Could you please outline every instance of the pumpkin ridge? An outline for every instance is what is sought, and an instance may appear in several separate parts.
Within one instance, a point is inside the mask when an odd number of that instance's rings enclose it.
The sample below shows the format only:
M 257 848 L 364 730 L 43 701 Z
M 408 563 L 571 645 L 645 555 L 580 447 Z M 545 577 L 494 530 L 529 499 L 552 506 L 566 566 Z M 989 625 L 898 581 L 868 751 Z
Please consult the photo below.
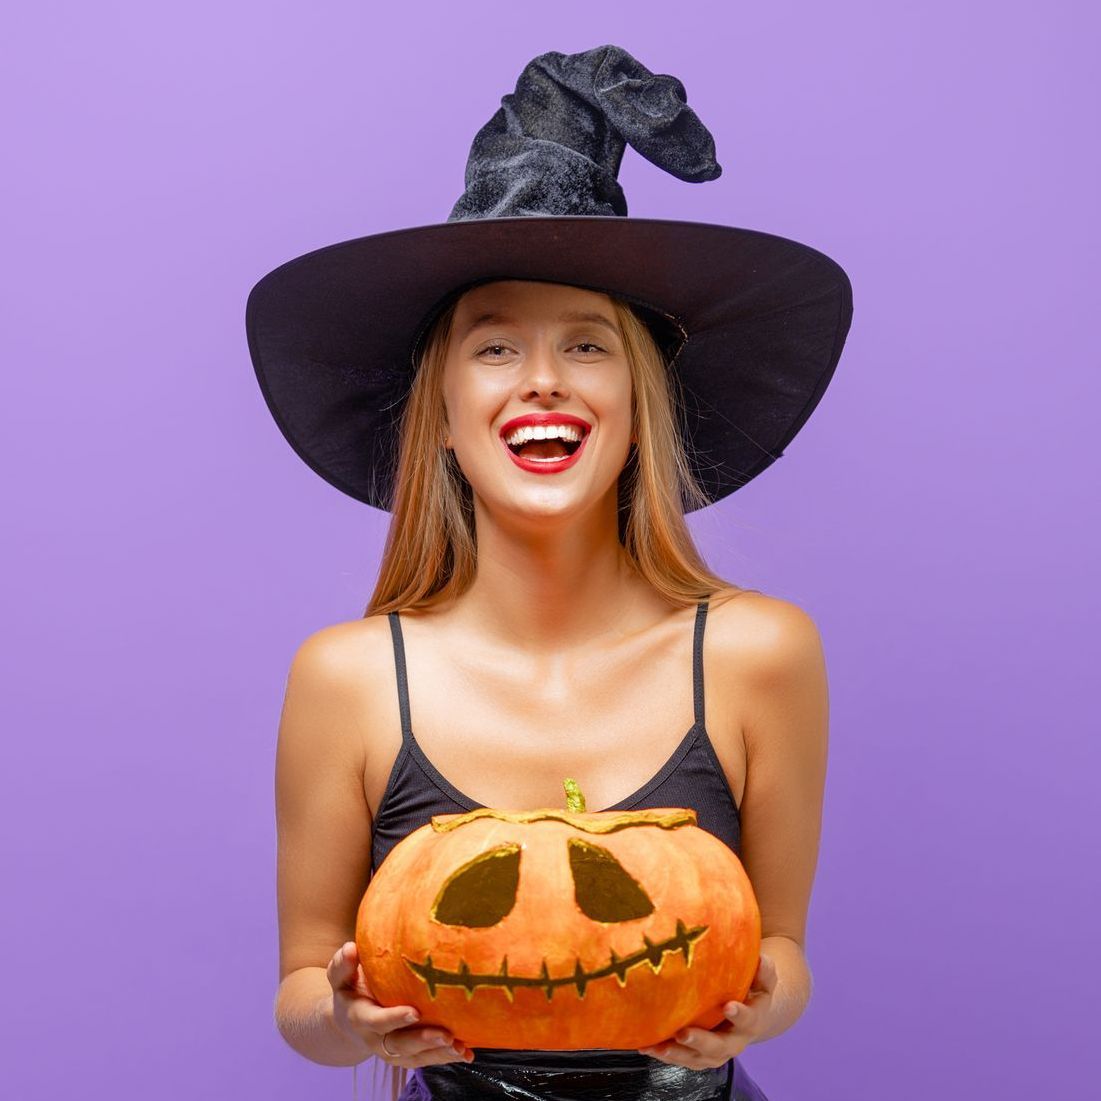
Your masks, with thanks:
M 606 834 L 634 826 L 651 825 L 664 829 L 675 829 L 682 826 L 698 824 L 696 812 L 690 809 L 643 809 L 634 811 L 578 813 L 550 808 L 527 811 L 512 812 L 483 807 L 462 814 L 432 816 L 431 827 L 437 833 L 450 832 L 479 819 L 491 818 L 515 824 L 527 824 L 545 820 L 562 822 L 584 832 L 596 834 Z

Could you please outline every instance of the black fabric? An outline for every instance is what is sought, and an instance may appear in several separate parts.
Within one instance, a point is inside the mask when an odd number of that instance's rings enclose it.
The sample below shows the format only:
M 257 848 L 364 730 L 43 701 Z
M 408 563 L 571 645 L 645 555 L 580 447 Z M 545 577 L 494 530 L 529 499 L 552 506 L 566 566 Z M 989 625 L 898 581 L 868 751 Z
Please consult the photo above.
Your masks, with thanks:
M 540 1052 L 490 1053 L 497 1057 L 492 1064 L 476 1058 L 474 1062 L 443 1064 L 414 1071 L 398 1101 L 474 1101 L 483 1097 L 512 1101 L 769 1101 L 766 1095 L 737 1058 L 718 1068 L 696 1072 L 643 1056 L 645 1065 L 606 1051 L 558 1053 Z
M 635 1051 L 586 1050 L 558 1052 L 475 1048 L 473 1063 L 456 1062 L 416 1070 L 399 1101 L 464 1101 L 480 1097 L 554 1101 L 768 1101 L 737 1059 L 713 1070 L 699 1071 L 674 1066 Z M 703 600 L 697 607 L 693 636 L 693 681 L 694 723 L 662 768 L 642 788 L 607 810 L 684 807 L 696 810 L 698 822 L 740 855 L 740 820 L 737 804 L 706 730 L 703 667 L 703 642 L 709 603 Z M 372 874 L 395 844 L 438 814 L 460 813 L 481 807 L 451 784 L 423 753 L 412 731 L 404 645 L 399 612 L 389 614 L 403 740 L 375 818 L 372 846 Z
M 448 220 L 536 215 L 627 215 L 627 203 L 617 177 L 626 143 L 657 166 L 687 182 L 711 181 L 721 175 L 712 136 L 687 104 L 684 86 L 675 76 L 655 75 L 622 48 L 607 44 L 578 54 L 546 53 L 530 61 L 519 76 L 514 93 L 502 97 L 502 106 L 476 135 L 468 157 L 465 192 L 455 205 Z

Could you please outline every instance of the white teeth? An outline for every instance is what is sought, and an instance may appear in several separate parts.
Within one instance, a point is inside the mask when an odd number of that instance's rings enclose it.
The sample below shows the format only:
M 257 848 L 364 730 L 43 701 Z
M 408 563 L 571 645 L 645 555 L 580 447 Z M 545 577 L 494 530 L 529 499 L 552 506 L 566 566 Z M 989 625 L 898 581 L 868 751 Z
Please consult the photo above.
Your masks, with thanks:
M 582 431 L 578 426 L 562 424 L 558 425 L 551 424 L 538 426 L 523 426 L 515 430 L 506 437 L 506 444 L 513 446 L 534 439 L 551 439 L 556 438 L 578 442 L 582 437 Z

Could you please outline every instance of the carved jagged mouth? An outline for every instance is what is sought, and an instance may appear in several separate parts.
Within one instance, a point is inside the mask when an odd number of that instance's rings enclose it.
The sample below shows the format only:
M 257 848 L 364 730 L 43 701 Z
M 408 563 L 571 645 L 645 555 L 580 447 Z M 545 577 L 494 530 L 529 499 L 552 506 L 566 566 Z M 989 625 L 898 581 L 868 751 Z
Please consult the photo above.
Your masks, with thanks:
M 503 960 L 499 972 L 495 974 L 480 974 L 472 972 L 464 961 L 457 972 L 435 967 L 429 954 L 423 964 L 404 957 L 406 965 L 427 985 L 430 996 L 434 998 L 439 986 L 457 986 L 465 988 L 468 1002 L 478 987 L 502 988 L 511 1002 L 517 988 L 541 988 L 550 1002 L 557 987 L 572 986 L 582 998 L 588 983 L 614 975 L 621 987 L 626 985 L 628 970 L 647 963 L 655 973 L 660 972 L 666 955 L 681 952 L 687 965 L 691 966 L 695 942 L 706 933 L 708 926 L 696 926 L 689 929 L 678 919 L 675 936 L 656 943 L 643 935 L 644 948 L 625 957 L 620 957 L 612 950 L 608 965 L 592 971 L 586 971 L 578 958 L 572 974 L 551 978 L 544 958 L 540 976 L 518 976 L 509 974 L 507 956 Z

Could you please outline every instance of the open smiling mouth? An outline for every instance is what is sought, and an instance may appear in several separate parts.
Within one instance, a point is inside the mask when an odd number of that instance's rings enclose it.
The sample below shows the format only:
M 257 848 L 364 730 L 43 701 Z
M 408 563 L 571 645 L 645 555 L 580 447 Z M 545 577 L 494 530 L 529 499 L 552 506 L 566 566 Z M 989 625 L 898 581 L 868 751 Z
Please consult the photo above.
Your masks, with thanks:
M 581 447 L 582 439 L 575 440 L 564 438 L 550 438 L 526 440 L 514 445 L 508 445 L 511 452 L 516 455 L 536 461 L 552 462 L 566 458 L 575 453 Z
M 457 972 L 435 967 L 429 954 L 423 964 L 403 957 L 408 967 L 425 982 L 432 998 L 440 986 L 456 986 L 465 988 L 468 1002 L 478 987 L 503 988 L 511 1002 L 516 988 L 541 988 L 550 1002 L 556 988 L 571 986 L 584 998 L 586 986 L 591 982 L 614 975 L 621 987 L 627 984 L 627 971 L 647 963 L 654 972 L 660 972 L 666 955 L 681 952 L 688 967 L 692 964 L 693 948 L 696 941 L 706 933 L 708 926 L 696 926 L 689 929 L 678 919 L 675 936 L 656 943 L 643 935 L 644 948 L 625 957 L 620 957 L 612 950 L 608 965 L 587 972 L 578 958 L 572 974 L 551 978 L 544 958 L 540 976 L 518 976 L 509 974 L 506 955 L 497 974 L 480 974 L 472 972 L 464 961 Z
M 570 468 L 578 462 L 586 446 L 590 432 L 576 433 L 579 438 L 558 437 L 521 439 L 510 442 L 502 439 L 502 443 L 511 460 L 522 469 L 541 474 L 558 472 Z

